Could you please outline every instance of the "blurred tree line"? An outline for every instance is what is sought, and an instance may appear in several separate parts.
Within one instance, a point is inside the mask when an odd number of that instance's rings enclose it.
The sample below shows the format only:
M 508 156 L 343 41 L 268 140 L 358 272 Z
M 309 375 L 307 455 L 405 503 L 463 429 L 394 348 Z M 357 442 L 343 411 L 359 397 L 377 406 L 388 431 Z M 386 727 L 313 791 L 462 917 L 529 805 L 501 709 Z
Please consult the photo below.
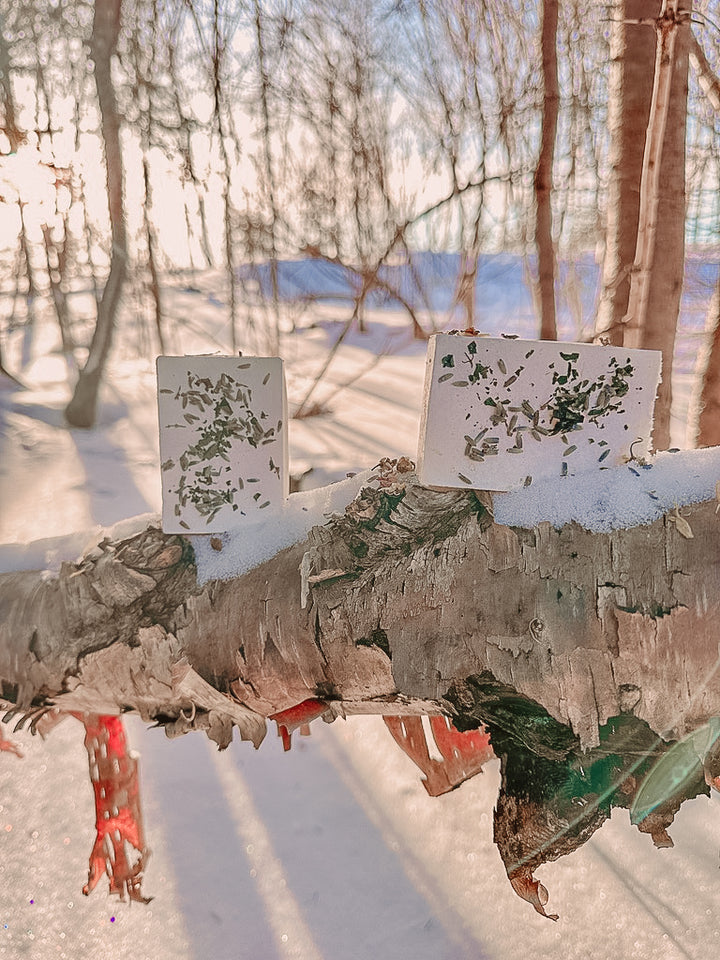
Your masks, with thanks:
M 95 0 L 0 0 L 0 251 L 13 324 L 31 324 L 36 303 L 51 304 L 67 356 L 82 362 L 66 417 L 73 426 L 91 426 L 120 304 L 128 301 L 146 318 L 154 352 L 164 352 L 169 321 L 163 303 L 163 277 L 173 270 L 223 272 L 232 352 L 242 343 L 272 353 L 279 349 L 281 296 L 278 265 L 284 260 L 311 256 L 345 271 L 353 291 L 351 322 L 363 323 L 363 306 L 373 292 L 391 296 L 406 311 L 416 337 L 429 332 L 422 298 L 409 298 L 383 267 L 400 262 L 414 271 L 413 250 L 455 251 L 460 254 L 455 299 L 465 326 L 483 323 L 476 299 L 478 259 L 484 251 L 512 251 L 523 258 L 538 310 L 538 335 L 554 338 L 560 285 L 558 262 L 594 249 L 603 267 L 594 329 L 579 334 L 663 350 L 665 376 L 656 425 L 655 446 L 668 446 L 673 347 L 683 283 L 686 241 L 717 261 L 720 71 L 720 32 L 710 0 L 526 0 Z M 709 299 L 707 328 L 697 364 L 704 393 L 696 398 L 699 443 L 720 443 L 720 292 Z

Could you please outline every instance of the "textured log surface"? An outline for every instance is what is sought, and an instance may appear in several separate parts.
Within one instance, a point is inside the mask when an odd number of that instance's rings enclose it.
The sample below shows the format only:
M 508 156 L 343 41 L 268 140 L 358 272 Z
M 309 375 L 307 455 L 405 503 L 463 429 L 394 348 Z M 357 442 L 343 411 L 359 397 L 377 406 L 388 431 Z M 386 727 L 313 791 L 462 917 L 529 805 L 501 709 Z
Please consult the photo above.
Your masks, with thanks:
M 2 699 L 25 713 L 56 703 L 64 709 L 108 713 L 132 709 L 165 725 L 170 735 L 201 727 L 222 746 L 230 741 L 233 725 L 257 745 L 267 718 L 312 696 L 328 702 L 328 714 L 348 712 L 404 713 L 450 711 L 467 723 L 494 721 L 516 695 L 536 703 L 588 748 L 598 743 L 598 727 L 622 712 L 632 712 L 661 734 L 677 737 L 720 711 L 717 617 L 720 600 L 720 521 L 713 501 L 683 510 L 694 537 L 688 539 L 670 515 L 648 526 L 595 535 L 572 523 L 558 532 L 546 523 L 529 532 L 493 523 L 489 494 L 469 492 L 439 492 L 420 487 L 410 473 L 386 474 L 363 489 L 342 515 L 311 531 L 309 537 L 236 579 L 198 586 L 191 543 L 151 527 L 126 541 L 100 544 L 78 564 L 65 564 L 57 577 L 34 572 L 0 575 L 0 675 Z

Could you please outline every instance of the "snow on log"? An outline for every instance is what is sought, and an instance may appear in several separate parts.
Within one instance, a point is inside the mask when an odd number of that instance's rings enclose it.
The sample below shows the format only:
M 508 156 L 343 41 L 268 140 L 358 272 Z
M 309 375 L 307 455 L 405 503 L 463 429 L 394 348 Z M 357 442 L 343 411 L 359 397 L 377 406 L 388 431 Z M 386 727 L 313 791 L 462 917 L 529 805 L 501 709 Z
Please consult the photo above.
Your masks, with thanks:
M 625 504 L 635 525 L 625 528 L 608 521 L 610 503 L 603 501 L 600 531 L 574 521 L 557 528 L 545 520 L 523 528 L 521 499 L 547 501 L 549 491 L 532 488 L 501 496 L 475 491 L 437 491 L 419 485 L 408 460 L 382 462 L 341 512 L 257 565 L 231 576 L 228 556 L 223 580 L 198 574 L 198 555 L 233 550 L 226 540 L 198 549 L 198 539 L 164 534 L 152 524 L 138 534 L 116 541 L 104 540 L 77 562 L 63 564 L 58 573 L 17 571 L 0 576 L 0 694 L 4 702 L 27 715 L 55 705 L 64 710 L 111 714 L 131 710 L 164 726 L 170 736 L 201 728 L 222 747 L 230 742 L 235 727 L 257 746 L 265 732 L 265 720 L 312 698 L 327 703 L 326 717 L 362 712 L 386 714 L 448 713 L 465 729 L 491 721 L 518 696 L 567 727 L 575 743 L 586 749 L 598 744 L 598 727 L 619 713 L 632 713 L 664 736 L 676 738 L 720 712 L 720 678 L 716 624 L 720 597 L 720 523 L 713 494 L 720 463 L 715 449 L 659 458 L 651 464 L 631 463 L 606 475 L 557 481 L 549 515 L 584 492 L 585 512 L 598 513 L 598 489 L 625 490 L 612 479 L 624 471 L 655 516 L 638 521 L 637 503 Z

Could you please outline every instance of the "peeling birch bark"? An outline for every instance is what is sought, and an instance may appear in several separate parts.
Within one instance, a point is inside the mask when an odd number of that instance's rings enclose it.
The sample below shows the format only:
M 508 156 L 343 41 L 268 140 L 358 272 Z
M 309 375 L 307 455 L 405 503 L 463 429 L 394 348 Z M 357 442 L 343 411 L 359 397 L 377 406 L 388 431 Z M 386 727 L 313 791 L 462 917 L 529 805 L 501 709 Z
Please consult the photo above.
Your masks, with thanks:
M 133 711 L 165 727 L 170 736 L 201 728 L 222 747 L 229 743 L 235 727 L 257 746 L 267 719 L 312 698 L 326 702 L 330 714 L 451 715 L 460 730 L 498 722 L 515 701 L 561 729 L 556 746 L 541 746 L 551 757 L 598 745 L 598 728 L 620 713 L 632 713 L 664 737 L 676 739 L 720 712 L 720 666 L 716 625 L 720 603 L 720 521 L 714 501 L 684 509 L 693 538 L 686 538 L 672 514 L 646 526 L 595 535 L 572 523 L 557 531 L 547 523 L 528 531 L 494 523 L 489 493 L 428 490 L 408 474 L 392 494 L 366 487 L 345 513 L 237 579 L 198 585 L 191 542 L 153 527 L 118 543 L 103 542 L 77 564 L 64 564 L 57 578 L 33 572 L 0 575 L 0 697 L 15 710 L 39 718 L 45 708 L 109 714 Z

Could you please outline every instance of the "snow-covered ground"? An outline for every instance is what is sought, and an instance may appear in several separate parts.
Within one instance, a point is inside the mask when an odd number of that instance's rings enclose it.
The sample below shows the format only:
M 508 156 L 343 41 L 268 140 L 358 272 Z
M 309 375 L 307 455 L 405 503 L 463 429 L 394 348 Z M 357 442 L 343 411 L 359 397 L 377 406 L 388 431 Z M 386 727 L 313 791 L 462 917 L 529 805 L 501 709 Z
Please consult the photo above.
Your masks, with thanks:
M 173 741 L 133 720 L 127 722 L 131 743 L 140 753 L 146 835 L 153 852 L 143 883 L 150 905 L 122 904 L 101 886 L 86 899 L 81 894 L 94 835 L 94 812 L 81 725 L 69 718 L 45 742 L 24 732 L 12 735 L 26 756 L 0 755 L 0 957 L 163 960 L 216 960 L 295 958 L 303 960 L 454 960 L 458 958 L 658 958 L 703 957 L 720 943 L 717 903 L 720 842 L 720 796 L 685 803 L 670 831 L 676 848 L 657 851 L 620 810 L 576 853 L 537 871 L 561 920 L 554 925 L 514 895 L 492 840 L 492 808 L 499 781 L 497 762 L 444 798 L 427 797 L 418 771 L 395 744 L 379 718 L 355 718 L 330 725 L 314 722 L 311 738 L 295 738 L 289 754 L 271 734 L 257 753 L 246 743 L 235 743 L 223 754 L 199 734 Z M 89 433 L 64 427 L 61 412 L 69 396 L 64 360 L 48 351 L 47 329 L 9 359 L 31 390 L 0 389 L 0 543 L 58 536 L 160 509 L 154 369 L 150 360 L 139 359 L 127 330 L 114 355 L 98 427 Z M 424 368 L 424 345 L 412 342 L 406 322 L 386 312 L 370 315 L 370 334 L 351 334 L 313 397 L 329 412 L 291 423 L 291 472 L 316 485 L 374 465 L 382 456 L 415 455 Z M 169 313 L 182 320 L 170 336 L 171 352 L 206 352 L 228 342 L 210 286 L 194 293 L 178 286 L 167 291 Z M 324 360 L 338 310 L 322 307 L 315 328 L 283 339 L 291 402 L 298 403 Z

